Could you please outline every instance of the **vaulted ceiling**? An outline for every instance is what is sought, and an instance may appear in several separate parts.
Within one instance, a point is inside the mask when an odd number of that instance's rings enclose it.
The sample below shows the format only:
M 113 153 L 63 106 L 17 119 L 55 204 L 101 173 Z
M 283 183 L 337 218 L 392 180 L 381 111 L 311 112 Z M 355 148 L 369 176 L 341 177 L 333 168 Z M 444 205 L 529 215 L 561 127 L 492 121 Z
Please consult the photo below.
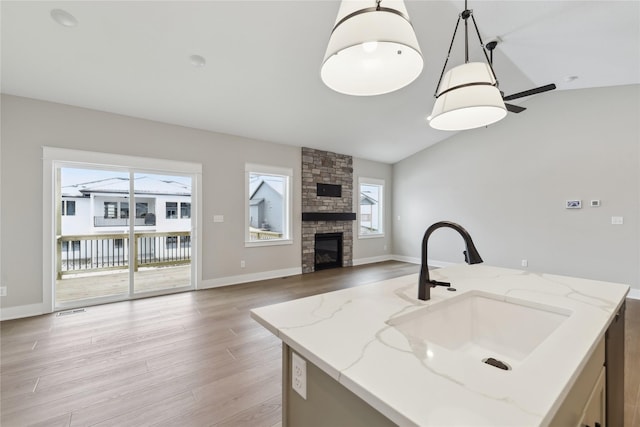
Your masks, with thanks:
M 391 164 L 451 136 L 450 132 L 432 130 L 425 119 L 431 112 L 435 87 L 444 62 L 458 14 L 464 9 L 464 1 L 405 1 L 425 59 L 425 68 L 417 80 L 399 91 L 375 97 L 353 97 L 334 92 L 321 83 L 319 71 L 340 1 L 234 1 L 1 1 L 2 92 L 196 128 L 248 137 L 272 142 L 323 149 Z M 484 41 L 501 38 L 493 58 L 501 89 L 508 94 L 553 82 L 562 90 L 640 83 L 640 1 L 499 1 L 469 0 Z M 63 9 L 77 18 L 78 26 L 62 27 L 51 18 L 51 9 Z M 457 65 L 464 60 L 459 36 L 449 64 Z M 204 57 L 207 65 L 198 68 L 189 61 L 192 54 Z M 527 111 L 506 116 L 508 121 L 527 120 Z M 479 44 L 472 34 L 472 59 L 480 56 Z M 535 96 L 547 96 L 552 101 L 553 91 Z

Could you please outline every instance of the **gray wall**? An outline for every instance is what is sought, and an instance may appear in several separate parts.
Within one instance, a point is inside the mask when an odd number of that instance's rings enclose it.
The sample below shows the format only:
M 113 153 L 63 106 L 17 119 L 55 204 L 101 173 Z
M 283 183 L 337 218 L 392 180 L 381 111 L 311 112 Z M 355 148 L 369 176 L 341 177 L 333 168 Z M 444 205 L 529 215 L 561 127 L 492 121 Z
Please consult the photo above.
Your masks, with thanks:
M 392 229 L 391 225 L 392 205 L 393 166 L 389 165 L 357 158 L 353 158 L 354 175 L 353 212 L 359 212 L 359 203 L 360 199 L 359 188 L 359 178 L 373 178 L 385 181 L 383 200 L 383 215 L 384 237 L 366 238 L 358 238 L 358 221 L 354 221 L 354 265 L 360 264 L 369 260 L 374 261 L 377 259 L 381 259 L 393 253 L 392 248 Z
M 301 268 L 300 241 L 301 194 L 300 187 L 301 148 L 276 144 L 144 120 L 102 112 L 12 96 L 2 95 L 1 164 L 0 266 L 0 283 L 8 288 L 8 296 L 1 299 L 2 308 L 32 305 L 42 302 L 43 197 L 42 146 L 46 146 L 202 163 L 203 167 L 202 180 L 202 279 L 215 285 L 259 278 L 267 272 L 297 269 Z M 244 248 L 245 217 L 244 184 L 245 162 L 290 168 L 295 172 L 292 184 L 293 204 L 293 245 Z M 224 223 L 213 223 L 213 215 L 224 215 Z M 246 260 L 246 268 L 240 268 L 240 260 Z
M 512 114 L 494 126 L 459 133 L 394 165 L 393 186 L 393 253 L 410 259 L 420 257 L 420 242 L 428 225 L 440 220 L 451 220 L 464 226 L 471 234 L 486 264 L 520 268 L 522 258 L 529 261 L 529 270 L 625 283 L 640 290 L 639 180 L 640 146 L 640 85 L 596 89 L 550 92 L 530 99 L 525 105 L 528 109 L 520 114 Z M 448 228 L 435 231 L 429 245 L 429 260 L 463 263 L 463 240 Z M 581 199 L 584 207 L 579 210 L 564 209 L 566 199 Z M 611 225 L 611 216 L 624 216 L 624 225 Z M 591 209 L 588 205 L 591 199 L 601 199 L 601 207 Z

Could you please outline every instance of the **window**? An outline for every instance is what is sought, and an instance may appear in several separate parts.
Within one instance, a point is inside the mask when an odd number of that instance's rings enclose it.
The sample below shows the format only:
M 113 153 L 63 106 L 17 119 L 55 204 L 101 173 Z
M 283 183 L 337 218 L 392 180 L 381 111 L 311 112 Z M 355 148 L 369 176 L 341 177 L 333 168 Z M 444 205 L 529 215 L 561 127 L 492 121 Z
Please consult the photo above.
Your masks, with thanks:
M 177 214 L 178 210 L 178 203 L 176 202 L 166 202 L 166 219 L 176 219 L 178 218 Z
M 117 218 L 117 202 L 104 202 L 104 218 Z
M 120 202 L 120 218 L 129 218 L 129 203 L 127 202 Z
M 384 235 L 383 224 L 383 207 L 384 181 L 378 179 L 360 178 L 359 181 L 359 237 L 379 237 Z
M 167 236 L 166 239 L 166 248 L 169 249 L 173 249 L 177 247 L 177 241 L 178 237 L 176 236 Z
M 291 169 L 246 164 L 246 239 L 246 246 L 255 246 L 285 244 L 291 244 L 290 217 L 291 202 L 290 185 L 293 173 Z
M 180 239 L 180 247 L 183 248 L 190 248 L 191 246 L 191 236 L 181 236 Z
M 187 202 L 181 202 L 180 205 L 180 217 L 183 218 L 191 218 L 191 203 Z
M 139 202 L 141 203 L 136 203 L 136 218 L 145 218 L 145 216 L 149 213 L 148 208 L 148 203 L 144 202 Z
M 75 201 L 62 201 L 62 210 L 61 214 L 64 216 L 75 216 L 76 212 L 76 206 Z
M 119 239 L 114 239 L 114 248 L 117 249 L 123 249 L 124 247 L 124 239 L 118 238 Z

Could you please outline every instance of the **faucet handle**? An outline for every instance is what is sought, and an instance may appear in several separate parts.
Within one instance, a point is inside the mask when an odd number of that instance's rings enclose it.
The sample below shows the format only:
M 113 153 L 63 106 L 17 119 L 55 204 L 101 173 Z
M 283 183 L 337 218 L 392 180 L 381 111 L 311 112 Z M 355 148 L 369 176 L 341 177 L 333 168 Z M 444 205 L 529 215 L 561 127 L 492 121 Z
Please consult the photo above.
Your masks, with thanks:
M 450 285 L 450 283 L 448 282 L 443 282 L 434 280 L 430 280 L 429 282 L 431 285 L 431 287 L 441 286 L 445 286 L 449 287 Z

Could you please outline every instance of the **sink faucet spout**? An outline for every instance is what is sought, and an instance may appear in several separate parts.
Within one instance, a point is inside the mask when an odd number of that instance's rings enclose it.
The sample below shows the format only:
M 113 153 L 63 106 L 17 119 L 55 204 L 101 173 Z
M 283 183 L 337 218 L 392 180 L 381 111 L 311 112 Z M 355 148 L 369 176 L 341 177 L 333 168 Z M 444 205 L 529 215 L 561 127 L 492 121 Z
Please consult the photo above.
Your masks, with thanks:
M 427 250 L 428 240 L 430 236 L 436 229 L 444 227 L 451 228 L 458 232 L 464 240 L 467 249 L 464 251 L 465 261 L 468 264 L 473 264 L 482 263 L 483 261 L 475 246 L 469 233 L 459 224 L 447 221 L 440 221 L 430 226 L 425 233 L 422 242 L 422 257 L 419 284 L 418 298 L 425 301 L 430 299 L 430 288 L 436 286 L 449 286 L 450 284 L 446 282 L 440 282 L 429 278 Z

